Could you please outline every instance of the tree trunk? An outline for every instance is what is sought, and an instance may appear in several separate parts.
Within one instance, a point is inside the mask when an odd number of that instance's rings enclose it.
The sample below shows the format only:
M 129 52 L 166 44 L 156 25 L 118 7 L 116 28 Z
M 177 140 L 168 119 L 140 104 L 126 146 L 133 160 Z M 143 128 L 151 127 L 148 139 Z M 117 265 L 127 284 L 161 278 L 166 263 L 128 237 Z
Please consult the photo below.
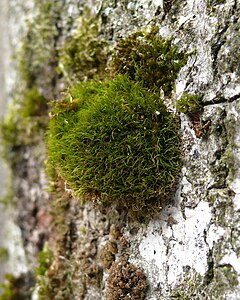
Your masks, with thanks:
M 60 283 L 55 291 L 56 299 L 145 299 L 149 300 L 166 299 L 240 299 L 240 256 L 240 140 L 239 132 L 240 116 L 240 66 L 239 59 L 240 37 L 239 25 L 240 5 L 238 0 L 212 0 L 186 1 L 156 0 L 112 1 L 88 0 L 83 3 L 72 0 L 67 0 L 62 2 L 60 17 L 56 21 L 58 31 L 53 48 L 61 47 L 65 39 L 76 26 L 76 19 L 88 5 L 92 14 L 96 14 L 100 21 L 100 29 L 106 39 L 115 47 L 120 38 L 128 36 L 136 30 L 144 29 L 152 22 L 159 26 L 159 33 L 164 38 L 173 38 L 173 44 L 178 45 L 179 50 L 189 54 L 188 62 L 179 72 L 172 101 L 174 106 L 184 93 L 202 96 L 202 112 L 195 118 L 190 114 L 178 113 L 180 118 L 183 150 L 183 163 L 177 187 L 172 198 L 159 214 L 147 224 L 141 224 L 127 220 L 124 211 L 112 209 L 110 214 L 93 206 L 91 201 L 81 205 L 77 199 L 69 195 L 63 182 L 59 188 L 66 197 L 60 209 L 65 211 L 63 221 L 62 237 L 53 242 L 56 251 L 52 269 L 60 275 Z M 55 84 L 51 78 L 52 90 L 50 95 L 57 95 L 61 89 L 61 78 L 56 77 Z M 22 197 L 29 200 L 33 182 L 30 181 L 30 186 L 21 188 Z M 39 192 L 34 201 L 37 202 L 43 195 L 45 205 L 48 198 L 44 192 Z M 26 231 L 31 235 L 39 230 L 39 218 L 36 226 Z M 32 238 L 26 237 L 24 245 L 28 245 L 37 242 Z M 17 186 L 23 186 L 22 177 L 18 176 Z M 27 159 L 33 156 L 30 148 L 24 149 L 30 153 Z M 43 78 L 38 81 L 41 90 Z M 38 167 L 38 171 L 42 174 L 42 167 Z M 39 190 L 45 185 L 41 181 Z M 129 284 L 136 279 L 136 285 Z M 45 160 L 41 156 L 40 165 Z M 50 245 L 53 238 L 50 232 Z M 45 180 L 40 176 L 37 181 Z M 123 272 L 128 272 L 125 279 Z M 130 279 L 132 273 L 136 274 Z M 124 285 L 119 285 L 122 280 Z

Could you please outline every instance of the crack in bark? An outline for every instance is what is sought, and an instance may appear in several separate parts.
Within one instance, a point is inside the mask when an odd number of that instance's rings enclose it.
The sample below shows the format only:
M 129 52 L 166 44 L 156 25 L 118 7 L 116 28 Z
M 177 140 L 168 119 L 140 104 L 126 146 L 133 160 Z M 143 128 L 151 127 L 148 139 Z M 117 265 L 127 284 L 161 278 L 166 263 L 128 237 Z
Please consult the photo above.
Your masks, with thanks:
M 238 94 L 237 94 L 233 96 L 228 99 L 222 96 L 217 95 L 217 96 L 212 99 L 208 101 L 206 101 L 203 103 L 203 107 L 217 104 L 231 103 L 239 99 L 240 99 L 240 93 Z
M 208 267 L 208 269 L 205 275 L 204 281 L 204 285 L 208 285 L 213 281 L 214 277 L 214 263 L 213 256 L 213 252 L 210 248 L 208 255 L 207 261 Z
M 204 285 L 208 285 L 213 281 L 214 277 L 214 265 L 213 252 L 212 248 L 211 250 L 207 241 L 207 234 L 211 224 L 210 222 L 208 225 L 208 228 L 204 229 L 204 242 L 205 242 L 209 249 L 208 255 L 207 256 L 207 260 L 208 268 L 205 274 L 203 283 Z

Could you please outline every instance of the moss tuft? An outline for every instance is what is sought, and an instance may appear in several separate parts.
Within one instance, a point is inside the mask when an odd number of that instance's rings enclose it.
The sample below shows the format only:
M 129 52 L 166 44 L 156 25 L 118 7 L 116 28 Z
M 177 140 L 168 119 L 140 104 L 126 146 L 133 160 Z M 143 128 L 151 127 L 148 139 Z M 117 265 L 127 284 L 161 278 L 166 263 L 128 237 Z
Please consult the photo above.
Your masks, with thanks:
M 137 31 L 128 37 L 121 40 L 116 47 L 113 57 L 111 67 L 116 73 L 120 73 L 128 75 L 130 79 L 137 81 L 141 81 L 146 88 L 155 89 L 163 88 L 162 89 L 167 96 L 174 90 L 175 81 L 181 68 L 186 64 L 188 57 L 185 53 L 178 51 L 178 47 L 172 43 L 172 39 L 165 40 L 158 35 L 159 29 L 157 26 L 152 26 L 150 31 Z
M 31 289 L 34 283 L 34 281 L 30 273 L 22 273 L 21 275 L 17 276 L 17 277 L 11 274 L 5 274 L 5 281 L 4 283 L 0 285 L 2 289 L 2 292 L 0 296 L 0 300 L 30 300 L 32 292 Z
M 185 93 L 184 93 L 180 100 L 177 101 L 176 107 L 178 111 L 183 113 L 189 115 L 190 117 L 195 115 L 198 114 L 202 113 L 203 107 L 202 100 L 202 96 Z
M 58 34 L 57 21 L 59 17 L 61 9 L 60 5 L 54 0 L 43 0 L 39 2 L 35 0 L 35 11 L 36 13 L 33 19 L 27 23 L 28 29 L 22 43 L 22 46 L 18 54 L 19 72 L 22 82 L 23 88 L 30 89 L 35 85 L 42 85 L 44 90 L 50 84 L 52 83 L 53 78 L 56 74 L 54 70 L 57 64 L 57 55 L 55 48 L 56 39 Z
M 207 137 L 207 134 L 208 130 L 211 125 L 211 121 L 209 120 L 203 121 L 201 120 L 201 116 L 203 112 L 203 109 L 202 96 L 185 93 L 184 93 L 180 100 L 177 101 L 176 106 L 177 110 L 185 114 L 189 117 L 190 121 L 189 125 L 195 132 L 197 138 L 201 138 L 203 136 Z
M 8 260 L 9 256 L 9 254 L 8 249 L 4 247 L 0 247 L 0 262 L 4 262 Z
M 53 262 L 49 269 L 44 276 L 39 276 L 37 281 L 39 287 L 38 294 L 38 299 L 41 300 L 57 299 L 62 300 L 74 299 L 74 294 L 72 286 L 73 285 L 72 280 L 74 268 L 67 260 L 61 260 L 56 256 Z
M 6 161 L 12 165 L 13 161 L 14 154 L 20 147 L 36 143 L 39 139 L 42 130 L 46 128 L 47 119 L 44 115 L 46 114 L 47 107 L 45 98 L 41 95 L 39 93 L 35 87 L 25 91 L 25 94 L 21 97 L 13 102 L 9 108 L 9 112 L 7 116 L 2 120 L 0 124 L 1 138 L 3 147 L 2 151 L 3 156 L 6 160 Z
M 118 251 L 117 245 L 116 242 L 112 241 L 108 241 L 105 246 L 101 249 L 99 255 L 99 259 L 101 264 L 104 269 L 109 269 L 114 261 L 115 261 L 115 256 Z
M 47 102 L 45 98 L 39 93 L 37 88 L 35 87 L 34 87 L 29 90 L 26 90 L 24 97 L 21 104 L 21 108 L 19 112 L 21 117 L 24 118 L 39 116 L 42 116 L 46 114 L 47 108 Z
M 77 28 L 74 32 L 71 37 L 66 40 L 65 44 L 60 52 L 60 71 L 69 78 L 71 77 L 71 81 L 82 81 L 93 78 L 98 75 L 98 76 L 102 77 L 105 70 L 107 60 L 108 44 L 101 36 L 99 33 L 99 25 L 96 16 L 91 15 L 89 9 L 86 9 L 85 14 L 79 18 Z
M 166 196 L 172 189 L 181 165 L 181 151 L 178 121 L 168 111 L 157 93 L 153 94 L 148 91 L 139 83 L 132 83 L 126 76 L 120 75 L 116 79 L 103 82 L 88 82 L 75 87 L 70 98 L 59 104 L 53 110 L 54 115 L 50 122 L 47 138 L 48 162 L 62 177 L 66 179 L 70 187 L 79 195 L 95 195 L 100 202 L 123 201 L 131 211 L 146 213 L 147 208 L 161 206 Z M 74 109 L 66 109 L 69 101 L 69 108 L 75 102 Z M 60 113 L 60 106 L 66 108 Z
M 38 266 L 35 272 L 36 274 L 36 276 L 44 276 L 46 272 L 49 269 L 53 262 L 54 257 L 52 251 L 47 247 L 45 247 L 45 249 L 39 253 L 38 264 Z
M 146 277 L 141 269 L 132 264 L 128 262 L 128 258 L 126 255 L 121 257 L 118 261 L 114 262 L 109 272 L 108 285 L 107 300 L 125 300 L 129 299 L 136 300 L 141 300 L 145 299 L 148 287 L 147 280 L 146 282 Z

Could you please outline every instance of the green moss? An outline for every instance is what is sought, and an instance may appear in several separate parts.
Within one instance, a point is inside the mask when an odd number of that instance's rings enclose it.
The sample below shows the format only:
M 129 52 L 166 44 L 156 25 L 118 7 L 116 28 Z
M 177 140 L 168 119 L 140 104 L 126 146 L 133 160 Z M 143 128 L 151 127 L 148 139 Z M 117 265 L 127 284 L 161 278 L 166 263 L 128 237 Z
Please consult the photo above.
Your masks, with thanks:
M 53 110 L 54 115 L 50 122 L 48 133 L 48 164 L 55 168 L 60 175 L 67 180 L 70 187 L 79 195 L 95 195 L 100 202 L 123 201 L 133 211 L 140 212 L 160 205 L 172 189 L 181 166 L 181 156 L 180 137 L 178 131 L 178 123 L 172 114 L 167 111 L 165 106 L 157 93 L 153 94 L 145 89 L 140 83 L 133 83 L 125 76 L 119 75 L 113 81 L 109 80 L 102 83 L 96 82 L 89 82 L 76 86 L 72 93 L 70 98 L 59 104 Z M 70 110 L 65 108 L 61 113 L 60 108 L 67 107 L 69 101 Z
M 185 93 L 184 93 L 180 100 L 177 101 L 176 107 L 178 111 L 186 114 L 190 116 L 201 113 L 203 111 L 202 96 Z
M 55 0 L 44 0 L 42 1 L 35 1 L 35 11 L 36 13 L 33 19 L 27 23 L 28 29 L 26 35 L 23 40 L 22 45 L 17 57 L 19 64 L 19 72 L 23 85 L 23 89 L 30 89 L 37 84 L 42 84 L 45 88 L 51 82 L 54 75 L 55 75 L 53 71 L 57 64 L 57 54 L 54 47 L 58 33 L 56 25 L 60 12 L 60 5 Z
M 98 19 L 94 16 L 90 14 L 90 10 L 86 8 L 84 15 L 78 19 L 78 25 L 72 36 L 66 40 L 65 44 L 60 54 L 60 63 L 59 68 L 67 78 L 75 81 L 83 81 L 87 79 L 91 79 L 98 75 L 98 76 L 102 77 L 104 73 L 106 65 L 107 59 L 108 48 L 108 44 L 99 33 L 99 25 Z
M 208 0 L 207 3 L 207 5 L 209 9 L 214 7 L 215 6 L 223 4 L 227 1 L 225 0 Z
M 73 292 L 71 280 L 73 275 L 73 271 L 74 269 L 67 259 L 61 258 L 58 256 L 54 257 L 53 252 L 47 248 L 43 251 L 39 253 L 39 265 L 35 272 L 38 288 L 38 299 L 41 300 L 57 299 L 62 300 L 66 300 L 73 297 Z
M 49 269 L 53 262 L 54 257 L 52 251 L 46 246 L 45 245 L 45 249 L 39 253 L 38 263 L 38 267 L 37 267 L 35 272 L 36 276 L 41 276 L 45 275 L 46 271 Z
M 137 81 L 141 81 L 145 87 L 152 89 L 157 89 L 161 88 L 167 96 L 174 90 L 175 81 L 181 68 L 186 64 L 188 56 L 184 53 L 178 51 L 178 47 L 172 43 L 172 39 L 165 40 L 160 37 L 158 33 L 160 29 L 156 26 L 152 26 L 149 32 L 147 31 L 138 31 L 126 38 L 120 40 L 114 51 L 111 67 L 114 72 L 128 75 L 130 79 Z
M 0 262 L 3 262 L 8 260 L 9 254 L 8 249 L 3 247 L 0 247 Z
M 29 278 L 28 274 L 22 274 L 17 277 L 11 274 L 5 274 L 5 281 L 1 286 L 2 290 L 2 294 L 0 296 L 0 300 L 30 300 L 31 298 L 31 286 L 29 286 Z
M 45 276 L 41 276 L 38 280 L 39 289 L 38 294 L 38 300 L 46 300 L 53 299 L 64 300 L 73 299 L 74 297 L 73 285 L 72 281 L 74 268 L 68 261 L 61 261 L 56 258 L 53 264 Z
M 25 118 L 39 116 L 46 114 L 47 106 L 46 99 L 41 95 L 36 87 L 34 87 L 26 91 L 24 97 L 21 104 L 21 109 L 20 107 L 19 113 L 22 118 Z
M 3 156 L 10 164 L 13 162 L 14 154 L 20 147 L 36 143 L 39 139 L 40 133 L 46 126 L 47 121 L 45 116 L 46 112 L 46 100 L 38 92 L 36 88 L 32 88 L 31 90 L 26 91 L 24 97 L 16 100 L 11 103 L 8 114 L 2 121 L 0 125 L 1 136 Z
M 15 154 L 22 147 L 33 144 L 39 141 L 41 135 L 43 130 L 46 126 L 47 106 L 47 100 L 52 97 L 49 87 L 53 80 L 56 61 L 56 54 L 54 48 L 55 40 L 57 35 L 56 20 L 59 13 L 59 4 L 53 0 L 49 1 L 45 0 L 40 2 L 36 0 L 35 7 L 36 13 L 32 21 L 27 22 L 27 32 L 23 40 L 20 51 L 17 53 L 16 58 L 18 66 L 18 80 L 14 92 L 14 99 L 10 105 L 8 114 L 1 123 L 1 138 L 3 146 L 3 157 L 12 165 L 17 159 Z M 43 95 L 47 95 L 47 99 Z

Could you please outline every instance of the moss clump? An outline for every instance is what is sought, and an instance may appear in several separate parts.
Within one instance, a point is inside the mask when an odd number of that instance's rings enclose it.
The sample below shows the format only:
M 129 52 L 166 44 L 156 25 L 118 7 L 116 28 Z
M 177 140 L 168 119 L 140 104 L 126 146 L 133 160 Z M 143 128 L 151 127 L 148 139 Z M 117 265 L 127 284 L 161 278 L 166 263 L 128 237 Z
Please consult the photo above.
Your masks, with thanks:
M 185 93 L 184 93 L 180 100 L 177 101 L 176 107 L 178 111 L 186 114 L 190 116 L 191 116 L 202 113 L 203 109 L 202 96 Z
M 104 269 L 109 269 L 114 261 L 115 260 L 115 256 L 118 251 L 117 245 L 115 241 L 108 241 L 104 247 L 101 250 L 99 254 L 99 259 L 101 264 Z
M 74 268 L 68 261 L 60 260 L 57 256 L 53 262 L 49 269 L 44 276 L 38 277 L 38 284 L 39 288 L 38 295 L 38 299 L 41 300 L 57 299 L 62 300 L 74 299 L 74 295 L 72 279 L 74 270 Z
M 39 139 L 40 133 L 46 126 L 47 120 L 45 116 L 47 107 L 45 98 L 41 95 L 39 93 L 35 87 L 31 89 L 26 91 L 25 90 L 25 95 L 22 95 L 23 98 L 15 100 L 10 106 L 8 115 L 4 118 L 0 124 L 1 137 L 3 148 L 3 157 L 11 164 L 13 163 L 13 159 L 14 153 L 22 146 L 28 145 L 36 143 Z
M 74 299 L 73 279 L 76 266 L 76 261 L 70 262 L 68 248 L 67 250 L 66 231 L 61 233 L 61 237 L 59 232 L 55 230 L 53 233 L 56 239 L 55 243 L 55 247 L 53 247 L 53 251 L 47 247 L 45 247 L 44 251 L 40 252 L 38 262 L 39 264 L 35 271 L 35 273 L 38 289 L 38 299 L 41 300 L 57 299 L 62 300 Z M 62 223 L 67 222 L 63 218 Z
M 128 37 L 121 40 L 115 48 L 115 53 L 112 60 L 112 68 L 115 72 L 125 74 L 135 81 L 141 81 L 145 87 L 152 89 L 158 88 L 157 89 L 161 88 L 167 96 L 174 90 L 175 81 L 181 68 L 186 64 L 188 56 L 182 52 L 178 52 L 178 47 L 172 43 L 172 39 L 164 40 L 158 35 L 159 29 L 157 26 L 153 26 L 149 32 L 139 31 L 134 33 Z
M 141 300 L 145 299 L 148 287 L 147 280 L 146 282 L 146 277 L 141 269 L 132 264 L 128 262 L 128 256 L 122 256 L 118 261 L 114 262 L 109 272 L 108 285 L 107 300 L 126 300 L 130 299 L 135 300 Z
M 39 264 L 35 272 L 36 274 L 36 276 L 44 276 L 46 272 L 49 269 L 53 262 L 54 257 L 52 252 L 47 246 L 44 250 L 39 253 L 38 264 Z
M 71 97 L 55 107 L 53 111 L 54 115 L 49 124 L 47 147 L 48 151 L 48 164 L 55 168 L 60 175 L 67 180 L 70 187 L 79 195 L 95 195 L 100 202 L 124 201 L 132 211 L 140 212 L 155 205 L 160 206 L 163 200 L 173 187 L 181 165 L 181 151 L 178 121 L 168 111 L 157 93 L 153 94 L 145 89 L 140 83 L 133 83 L 126 76 L 120 75 L 115 79 L 103 82 L 89 82 L 76 86 L 72 93 Z M 72 109 L 65 109 L 61 112 L 62 107 L 67 107 L 67 102 Z
M 8 249 L 3 247 L 0 247 L 0 262 L 3 262 L 8 260 L 9 254 Z
M 45 115 L 47 110 L 47 102 L 45 98 L 41 95 L 36 87 L 34 87 L 29 90 L 26 90 L 23 100 L 21 104 L 21 107 L 19 111 L 21 117 L 24 118 L 39 116 Z
M 31 289 L 33 287 L 34 283 L 32 276 L 28 273 L 24 274 L 22 274 L 17 277 L 11 274 L 5 274 L 5 283 L 1 284 L 2 292 L 0 296 L 0 300 L 30 300 L 32 292 Z
M 74 299 L 73 279 L 75 270 L 76 258 L 70 262 L 70 254 L 71 252 L 69 243 L 73 243 L 73 238 L 69 234 L 70 228 L 69 230 L 70 222 L 68 216 L 70 197 L 64 189 L 64 182 L 52 174 L 54 180 L 51 184 L 51 190 L 52 194 L 50 203 L 52 216 L 53 216 L 50 236 L 54 236 L 54 241 L 52 241 L 51 248 L 45 247 L 44 251 L 40 252 L 38 261 L 39 265 L 35 272 L 37 283 L 39 287 L 38 295 L 38 299 L 41 300 L 57 299 L 62 300 Z
M 57 20 L 59 17 L 61 6 L 54 0 L 44 0 L 42 1 L 35 1 L 35 11 L 36 13 L 33 20 L 28 22 L 28 29 L 26 35 L 23 40 L 21 49 L 18 54 L 19 72 L 24 88 L 30 89 L 35 85 L 42 85 L 46 90 L 46 86 L 52 83 L 53 78 L 55 75 L 54 70 L 57 65 L 57 55 L 55 48 L 56 39 L 58 35 Z
M 108 45 L 106 41 L 100 36 L 98 28 L 99 28 L 98 21 L 96 17 L 91 15 L 89 9 L 87 9 L 84 15 L 80 17 L 78 21 L 78 25 L 76 30 L 70 38 L 66 40 L 65 44 L 60 54 L 60 70 L 62 70 L 64 75 L 67 75 L 68 78 L 71 77 L 71 80 L 80 81 L 91 79 L 97 75 L 102 77 L 105 70 L 107 59 Z

